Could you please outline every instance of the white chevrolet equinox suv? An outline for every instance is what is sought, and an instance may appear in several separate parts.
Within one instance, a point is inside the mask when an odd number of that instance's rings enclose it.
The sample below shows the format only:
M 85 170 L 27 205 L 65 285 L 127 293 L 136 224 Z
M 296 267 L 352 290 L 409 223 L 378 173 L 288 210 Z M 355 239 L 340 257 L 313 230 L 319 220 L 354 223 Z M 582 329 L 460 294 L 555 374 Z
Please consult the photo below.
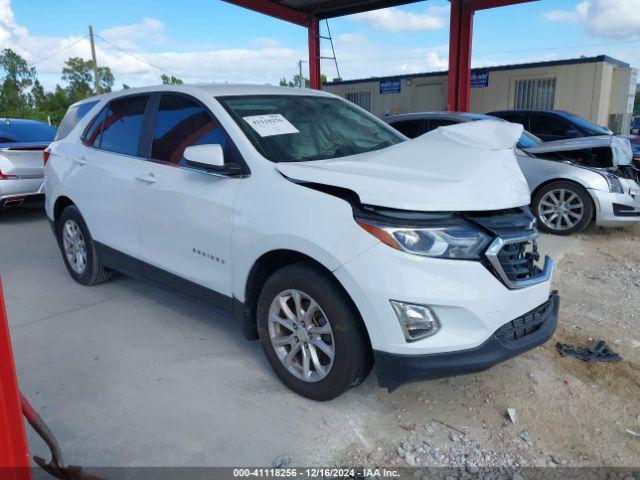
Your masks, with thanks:
M 329 400 L 363 381 L 375 363 L 379 385 L 391 390 L 405 382 L 480 371 L 547 341 L 556 328 L 559 300 L 550 287 L 553 262 L 537 253 L 535 220 L 527 208 L 530 194 L 513 152 L 523 127 L 507 123 L 483 122 L 445 127 L 411 141 L 356 105 L 324 92 L 260 86 L 182 85 L 126 90 L 89 99 L 70 107 L 66 136 L 52 143 L 45 156 L 46 210 L 70 276 L 85 286 L 107 281 L 114 270 L 141 277 L 204 300 L 229 312 L 248 339 L 259 339 L 276 374 L 293 391 L 316 400 Z

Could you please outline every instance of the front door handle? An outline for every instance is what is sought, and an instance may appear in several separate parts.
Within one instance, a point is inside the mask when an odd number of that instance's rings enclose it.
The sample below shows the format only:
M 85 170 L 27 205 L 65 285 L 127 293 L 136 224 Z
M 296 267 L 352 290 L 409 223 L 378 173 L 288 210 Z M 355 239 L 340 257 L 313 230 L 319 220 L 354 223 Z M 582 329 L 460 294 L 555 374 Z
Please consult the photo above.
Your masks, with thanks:
M 74 157 L 74 162 L 79 165 L 82 166 L 86 165 L 88 163 L 84 156 L 80 156 L 82 157 Z
M 136 177 L 139 180 L 146 183 L 151 184 L 156 183 L 157 181 L 156 177 L 151 173 L 138 173 Z

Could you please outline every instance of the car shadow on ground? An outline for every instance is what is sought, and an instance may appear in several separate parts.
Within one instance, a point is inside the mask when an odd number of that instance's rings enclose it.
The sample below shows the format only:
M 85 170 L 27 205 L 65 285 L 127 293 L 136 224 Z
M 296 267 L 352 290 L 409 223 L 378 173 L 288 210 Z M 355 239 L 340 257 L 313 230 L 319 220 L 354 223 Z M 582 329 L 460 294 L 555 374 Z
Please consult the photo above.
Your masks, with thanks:
M 43 203 L 37 203 L 39 204 L 27 205 L 15 208 L 0 209 L 0 225 L 16 225 L 28 223 L 33 223 L 41 221 L 46 215 Z

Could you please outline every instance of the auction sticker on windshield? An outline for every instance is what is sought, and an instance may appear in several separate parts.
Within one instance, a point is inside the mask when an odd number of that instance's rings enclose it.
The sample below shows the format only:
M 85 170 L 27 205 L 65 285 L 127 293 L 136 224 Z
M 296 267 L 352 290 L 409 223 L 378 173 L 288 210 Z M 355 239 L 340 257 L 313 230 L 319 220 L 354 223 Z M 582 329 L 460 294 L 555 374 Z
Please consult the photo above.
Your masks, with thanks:
M 262 137 L 299 133 L 299 130 L 294 127 L 285 117 L 280 114 L 272 114 L 268 115 L 262 115 L 243 117 L 243 119 Z

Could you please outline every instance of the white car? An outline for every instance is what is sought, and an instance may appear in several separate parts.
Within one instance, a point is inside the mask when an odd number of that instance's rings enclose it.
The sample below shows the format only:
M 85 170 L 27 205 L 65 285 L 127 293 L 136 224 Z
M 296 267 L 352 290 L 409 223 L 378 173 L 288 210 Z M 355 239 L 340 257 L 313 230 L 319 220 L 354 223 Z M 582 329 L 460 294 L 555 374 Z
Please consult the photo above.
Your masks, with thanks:
M 379 384 L 391 390 L 404 382 L 483 370 L 546 341 L 556 329 L 559 299 L 551 290 L 552 260 L 537 253 L 535 220 L 527 208 L 531 196 L 513 151 L 523 127 L 486 121 L 454 126 L 411 141 L 363 110 L 329 93 L 262 86 L 189 86 L 183 85 L 127 90 L 87 100 L 96 103 L 65 137 L 53 143 L 45 170 L 46 208 L 70 275 L 81 284 L 92 285 L 108 280 L 112 269 L 144 277 L 228 309 L 249 339 L 260 339 L 268 360 L 281 380 L 295 392 L 315 400 L 327 400 L 364 381 L 375 362 Z

